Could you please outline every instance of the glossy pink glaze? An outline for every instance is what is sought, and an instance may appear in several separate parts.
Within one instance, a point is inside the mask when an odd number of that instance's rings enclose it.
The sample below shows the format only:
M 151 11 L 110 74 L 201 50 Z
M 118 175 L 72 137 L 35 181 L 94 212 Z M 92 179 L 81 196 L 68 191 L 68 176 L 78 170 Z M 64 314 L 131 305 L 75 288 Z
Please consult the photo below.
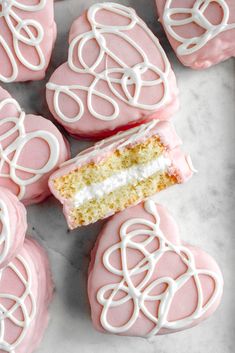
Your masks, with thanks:
M 55 118 L 64 126 L 69 133 L 78 137 L 93 138 L 99 139 L 112 135 L 118 131 L 123 130 L 152 119 L 157 119 L 164 120 L 170 118 L 178 108 L 178 90 L 176 84 L 175 75 L 170 67 L 167 79 L 169 86 L 169 94 L 165 103 L 157 109 L 152 111 L 130 105 L 114 95 L 105 81 L 100 80 L 95 87 L 98 92 L 102 93 L 111 98 L 118 104 L 119 112 L 117 119 L 106 121 L 97 119 L 88 109 L 87 104 L 87 94 L 83 91 L 71 90 L 81 99 L 85 109 L 83 115 L 79 121 L 66 122 L 56 113 L 53 101 L 54 95 L 54 91 L 47 88 L 47 101 L 50 109 Z M 164 61 L 160 51 L 151 38 L 147 36 L 144 30 L 138 24 L 134 28 L 125 32 L 128 38 L 136 42 L 142 49 L 148 57 L 153 65 L 157 66 L 160 70 L 164 70 Z M 50 83 L 54 83 L 60 86 L 66 86 L 77 84 L 88 87 L 92 84 L 91 75 L 84 72 L 77 73 L 71 69 L 67 61 L 55 71 L 50 79 Z M 140 62 L 140 57 L 137 51 L 116 35 L 109 34 L 105 37 L 108 48 L 116 54 L 125 62 L 129 68 Z M 87 32 L 91 30 L 90 24 L 87 18 L 87 11 L 82 16 L 77 19 L 73 24 L 70 31 L 69 40 L 70 45 L 73 40 L 79 35 Z M 140 101 L 149 104 L 160 100 L 163 94 L 163 84 L 156 86 L 142 89 L 140 97 Z M 63 94 L 59 94 L 59 106 L 63 113 L 70 117 L 76 115 L 79 109 L 78 105 L 73 99 L 69 98 Z M 96 40 L 90 41 L 84 46 L 83 55 L 83 59 L 89 67 L 95 61 L 99 53 L 99 49 Z M 106 10 L 102 10 L 97 16 L 102 24 L 107 22 L 113 25 L 121 25 L 126 24 L 122 17 L 113 14 Z M 104 115 L 109 115 L 112 111 L 111 105 L 105 100 L 94 96 L 92 98 L 94 109 Z M 96 72 L 103 70 L 107 67 L 120 67 L 114 62 L 106 56 L 101 62 Z M 76 54 L 77 45 L 75 46 L 74 53 L 74 61 L 78 68 L 82 66 Z M 150 69 L 148 73 L 151 77 Z
M 11 30 L 3 17 L 0 17 L 0 25 L 1 31 L 0 35 L 6 42 L 9 47 L 10 51 L 15 59 L 17 64 L 18 72 L 17 78 L 13 81 L 18 82 L 33 80 L 39 80 L 44 79 L 47 68 L 49 64 L 57 33 L 56 24 L 54 20 L 54 0 L 46 0 L 45 5 L 41 10 L 29 11 L 22 10 L 12 4 L 11 10 L 22 20 L 31 21 L 36 21 L 43 29 L 43 37 L 39 46 L 45 58 L 45 65 L 41 70 L 34 71 L 24 65 L 17 57 L 13 44 L 13 38 Z M 33 45 L 23 44 L 23 42 L 19 42 L 20 49 L 25 59 L 34 65 L 38 65 L 39 61 L 36 51 Z M 10 76 L 12 72 L 12 66 L 9 57 L 1 44 L 0 45 L 0 62 L 5 65 L 0 65 L 0 75 Z M 42 0 L 31 0 L 27 1 L 23 0 L 16 1 L 21 5 L 33 6 L 39 5 Z M 21 34 L 26 37 L 25 33 L 22 29 Z M 1 10 L 1 4 L 0 6 L 0 12 Z M 14 20 L 12 20 L 12 21 L 14 25 Z
M 91 260 L 89 268 L 88 293 L 91 309 L 91 316 L 94 327 L 99 331 L 104 332 L 100 319 L 102 310 L 102 307 L 97 299 L 97 294 L 99 290 L 108 284 L 116 284 L 120 282 L 121 276 L 116 275 L 107 270 L 103 262 L 103 257 L 106 250 L 121 241 L 120 234 L 120 228 L 126 221 L 135 218 L 140 218 L 154 222 L 153 216 L 146 212 L 143 202 L 137 206 L 128 209 L 113 216 L 106 224 L 103 228 L 91 253 Z M 160 217 L 160 228 L 167 240 L 178 246 L 182 244 L 190 250 L 195 260 L 196 268 L 212 271 L 217 274 L 221 282 L 220 292 L 212 305 L 200 318 L 196 318 L 190 326 L 186 326 L 180 329 L 182 330 L 198 324 L 212 314 L 218 306 L 221 298 L 223 282 L 221 272 L 213 258 L 199 248 L 184 244 L 180 239 L 179 230 L 175 221 L 164 207 L 156 204 L 157 210 Z M 190 315 L 195 309 L 198 299 L 194 281 L 191 277 L 182 288 L 177 291 L 171 304 L 167 319 L 171 321 L 183 319 Z M 154 280 L 167 277 L 175 279 L 184 273 L 186 269 L 179 256 L 173 252 L 169 252 L 164 254 L 146 285 L 146 287 Z M 118 305 L 117 308 L 111 308 L 109 312 L 109 320 L 114 326 L 118 326 L 124 323 L 131 317 L 133 310 L 133 302 L 130 300 L 124 304 Z M 132 328 L 121 334 L 131 336 L 141 336 L 146 337 L 154 326 L 153 322 L 146 317 L 141 310 L 138 317 Z M 204 299 L 203 303 L 205 304 L 213 294 L 215 289 L 213 281 L 207 275 L 199 276 L 202 287 Z M 128 247 L 126 259 L 130 270 L 135 265 L 142 259 L 141 253 L 134 248 Z M 114 268 L 122 269 L 120 250 L 116 250 L 116 253 L 111 256 L 111 263 Z M 159 301 L 155 301 L 155 305 L 146 303 L 146 305 L 154 317 L 157 317 L 157 312 L 159 305 Z M 159 245 L 157 241 L 152 241 L 147 248 L 150 253 L 157 250 Z M 132 276 L 132 280 L 135 287 L 143 278 L 143 272 L 142 275 Z M 140 229 L 149 229 L 144 224 L 138 225 L 131 225 L 129 231 Z M 166 329 L 162 328 L 157 334 L 166 334 L 175 332 L 179 330 Z M 146 240 L 144 231 L 141 233 L 143 238 L 136 237 L 135 243 Z M 152 293 L 160 292 L 155 289 Z M 109 295 L 107 294 L 106 298 L 111 294 L 111 290 Z
M 10 244 L 5 256 L 3 258 L 3 253 L 5 252 L 6 238 L 0 245 L 0 269 L 6 266 L 18 253 L 21 249 L 24 241 L 27 228 L 26 210 L 24 206 L 17 198 L 17 197 L 8 190 L 4 188 L 0 187 L 0 202 L 3 202 L 7 209 L 7 217 L 9 221 L 10 231 L 9 236 Z M 0 226 L 0 234 L 2 235 L 3 228 L 2 217 L 4 217 L 3 211 L 1 209 Z M 2 256 L 2 262 L 1 260 Z
M 208 41 L 204 46 L 193 53 L 188 55 L 181 55 L 176 52 L 180 44 L 167 30 L 163 18 L 163 14 L 166 0 L 156 0 L 157 9 L 158 11 L 159 19 L 166 31 L 166 34 L 176 54 L 183 65 L 188 66 L 194 69 L 205 69 L 229 58 L 235 56 L 235 28 L 220 33 L 215 37 Z M 173 28 L 178 35 L 188 38 L 192 38 L 196 36 L 199 36 L 205 32 L 199 25 L 194 22 L 185 25 L 174 27 Z M 223 11 L 217 2 L 212 0 L 204 14 L 206 18 L 212 23 L 216 24 L 220 23 L 223 15 Z M 191 9 L 196 0 L 188 0 L 187 2 L 183 0 L 173 0 L 172 2 L 171 9 L 176 9 L 180 7 Z M 235 4 L 234 0 L 222 0 L 228 5 L 229 11 L 229 19 L 228 24 L 235 24 Z M 180 19 L 179 15 L 175 15 L 175 19 Z
M 26 115 L 23 124 L 27 138 L 28 134 L 40 132 L 40 134 L 50 133 L 50 136 L 56 141 L 57 147 L 55 149 L 58 157 L 57 162 L 53 163 L 54 167 L 46 169 L 48 172 L 42 173 L 39 179 L 26 186 L 25 193 L 21 201 L 26 205 L 40 202 L 50 195 L 50 192 L 48 188 L 48 179 L 50 175 L 58 166 L 69 158 L 70 158 L 70 151 L 68 143 L 54 124 L 50 121 L 40 116 L 30 115 Z M 44 167 L 50 157 L 53 157 L 48 143 L 40 137 L 32 137 L 25 145 L 21 151 L 17 163 L 18 167 L 16 171 L 17 176 L 24 180 L 34 176 L 30 173 L 20 170 L 20 167 L 32 168 L 35 170 Z M 6 122 L 2 123 L 3 119 L 12 118 L 19 119 L 20 115 L 19 111 L 17 111 L 16 105 L 11 102 L 0 109 L 0 145 L 5 151 L 11 144 L 16 143 L 16 140 L 19 136 L 19 127 L 7 136 L 2 136 L 11 130 L 16 125 L 11 122 Z M 18 185 L 13 181 L 11 177 L 3 177 L 0 175 L 0 185 L 11 190 L 14 194 L 18 195 L 20 190 Z M 0 104 L 7 99 L 12 99 L 8 92 L 0 88 Z M 3 163 L 0 172 L 0 174 L 8 174 L 9 172 L 9 163 L 5 162 L 0 158 L 1 163 Z M 8 159 L 12 160 L 14 154 L 8 154 Z M 21 147 L 21 142 L 18 146 Z M 14 151 L 15 156 L 16 151 Z
M 31 295 L 35 302 L 35 314 L 25 332 L 25 335 L 16 346 L 14 352 L 17 353 L 31 353 L 38 347 L 48 323 L 48 306 L 52 299 L 53 291 L 53 286 L 48 258 L 43 248 L 34 240 L 30 239 L 26 239 L 23 248 L 15 259 L 7 267 L 2 270 L 0 281 L 0 292 L 1 294 L 0 305 L 9 310 L 15 303 L 14 299 L 5 299 L 9 295 L 17 297 L 22 296 L 25 290 L 25 286 L 21 278 L 9 267 L 12 263 L 24 278 L 28 281 L 26 270 L 20 259 L 22 258 L 29 270 L 30 274 L 30 289 Z M 5 325 L 5 332 L 3 336 L 4 343 L 3 344 L 0 338 L 0 344 L 4 345 L 0 348 L 0 353 L 5 353 L 4 346 L 8 344 L 11 346 L 21 333 L 20 327 L 10 319 L 7 320 L 1 319 L 1 325 Z M 32 301 L 30 296 L 26 296 L 25 300 L 21 301 L 27 313 L 30 314 L 32 309 Z M 20 306 L 13 311 L 14 319 L 24 321 L 24 317 L 22 315 L 22 307 Z
M 52 174 L 49 180 L 49 186 L 52 193 L 63 205 L 63 210 L 68 223 L 69 227 L 73 228 L 73 224 L 69 217 L 70 212 L 73 207 L 72 201 L 66 199 L 61 197 L 57 190 L 55 190 L 53 180 L 67 174 L 76 169 L 79 168 L 88 163 L 98 163 L 106 158 L 113 153 L 116 149 L 120 150 L 125 148 L 121 145 L 125 144 L 125 147 L 130 147 L 143 142 L 150 137 L 156 135 L 158 136 L 165 147 L 165 156 L 171 160 L 172 164 L 169 170 L 169 175 L 175 175 L 179 183 L 186 182 L 192 176 L 193 172 L 184 153 L 180 149 L 179 147 L 182 143 L 173 126 L 169 121 L 162 121 L 160 122 L 154 122 L 131 129 L 127 131 L 121 132 L 111 137 L 98 142 L 93 146 L 81 152 L 74 158 L 68 161 Z M 147 128 L 150 124 L 153 126 L 149 129 Z

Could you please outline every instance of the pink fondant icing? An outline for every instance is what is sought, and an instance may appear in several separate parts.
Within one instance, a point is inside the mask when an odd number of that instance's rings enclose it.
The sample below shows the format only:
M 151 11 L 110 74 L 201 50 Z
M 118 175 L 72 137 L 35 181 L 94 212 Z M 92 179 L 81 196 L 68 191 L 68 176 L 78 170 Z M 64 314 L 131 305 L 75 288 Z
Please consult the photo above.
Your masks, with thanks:
M 81 152 L 74 158 L 66 162 L 56 171 L 52 174 L 49 180 L 49 186 L 51 191 L 54 195 L 63 205 L 63 210 L 69 226 L 70 228 L 74 227 L 73 223 L 69 216 L 72 207 L 74 207 L 73 200 L 62 198 L 58 191 L 54 187 L 54 180 L 75 170 L 82 167 L 84 165 L 90 163 L 98 163 L 104 160 L 116 150 L 121 150 L 126 147 L 130 147 L 143 142 L 152 136 L 157 135 L 162 143 L 165 147 L 164 155 L 171 160 L 171 165 L 168 170 L 170 175 L 174 175 L 179 183 L 184 183 L 192 176 L 193 172 L 191 165 L 189 164 L 187 156 L 181 151 L 179 147 L 182 143 L 173 126 L 169 121 L 162 121 L 160 122 L 155 120 L 150 122 L 123 132 L 120 132 L 113 136 L 98 142 L 93 146 Z
M 223 284 L 222 273 L 213 258 L 199 248 L 183 243 L 180 239 L 178 227 L 174 220 L 163 206 L 157 205 L 152 199 L 117 214 L 107 222 L 100 234 L 91 255 L 91 261 L 89 269 L 88 293 L 91 309 L 91 314 L 94 327 L 101 332 L 107 331 L 124 335 L 150 337 L 157 334 L 167 334 L 188 328 L 196 325 L 211 315 L 217 308 L 221 299 Z
M 50 60 L 52 51 L 56 37 L 56 25 L 54 21 L 54 0 L 30 0 L 26 2 L 25 0 L 0 0 L 0 26 L 1 30 L 0 35 L 0 81 L 6 82 L 36 80 L 43 79 Z
M 165 54 L 157 39 L 132 9 L 119 4 L 107 3 L 93 5 L 80 17 L 72 25 L 69 37 L 70 44 L 68 61 L 58 68 L 52 76 L 47 86 L 47 99 L 50 110 L 56 119 L 74 136 L 93 138 L 103 138 L 113 134 L 119 130 L 128 128 L 152 119 L 167 119 L 178 109 L 178 92 L 175 77 Z
M 0 87 L 0 147 L 1 151 L 0 158 L 0 186 L 7 188 L 15 194 L 26 204 L 30 204 L 39 202 L 46 198 L 50 193 L 48 187 L 48 180 L 49 176 L 59 165 L 70 157 L 70 153 L 68 144 L 54 124 L 41 116 L 27 115 L 22 111 L 18 103 L 4 90 Z
M 26 239 L 23 248 L 14 260 L 8 264 L 5 268 L 0 271 L 0 304 L 1 312 L 0 321 L 1 327 L 0 348 L 0 352 L 31 353 L 36 349 L 41 340 L 46 327 L 48 323 L 48 306 L 52 298 L 53 291 L 53 287 L 48 259 L 45 252 L 37 242 L 33 240 Z
M 179 59 L 184 65 L 192 67 L 194 69 L 202 69 L 207 68 L 231 57 L 235 56 L 235 4 L 234 0 L 217 0 L 213 1 L 195 0 L 156 0 L 157 7 L 160 20 L 166 32 L 168 38 Z M 186 45 L 187 50 L 185 51 L 183 46 Z M 193 48 L 193 53 L 188 51 Z M 191 44 L 186 41 L 193 41 Z M 186 23 L 179 22 L 185 20 Z M 179 36 L 184 39 L 182 41 Z
M 0 188 L 0 270 L 8 264 L 17 254 L 21 250 L 25 238 L 25 234 L 27 229 L 26 210 L 23 204 L 18 200 L 16 196 L 6 189 L 1 187 Z

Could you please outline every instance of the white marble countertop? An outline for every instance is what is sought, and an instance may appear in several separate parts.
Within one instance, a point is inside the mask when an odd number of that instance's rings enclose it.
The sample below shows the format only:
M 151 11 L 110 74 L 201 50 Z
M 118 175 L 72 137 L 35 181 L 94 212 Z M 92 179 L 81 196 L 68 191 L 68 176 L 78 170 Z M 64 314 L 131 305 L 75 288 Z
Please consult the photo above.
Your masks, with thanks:
M 51 319 L 43 341 L 37 353 L 127 353 L 131 352 L 166 353 L 228 353 L 233 352 L 233 336 L 235 308 L 234 304 L 235 280 L 234 272 L 235 258 L 234 244 L 235 190 L 235 60 L 231 59 L 208 70 L 199 72 L 187 69 L 178 62 L 167 41 L 161 28 L 156 19 L 156 11 L 153 0 L 125 0 L 120 2 L 134 7 L 140 16 L 147 21 L 151 28 L 158 36 L 169 56 L 177 76 L 180 92 L 181 108 L 174 120 L 178 132 L 184 142 L 184 150 L 189 151 L 199 173 L 186 185 L 173 187 L 157 195 L 156 199 L 168 207 L 180 225 L 183 240 L 202 247 L 215 257 L 222 269 L 224 275 L 225 287 L 222 303 L 218 310 L 209 320 L 190 330 L 171 335 L 158 337 L 152 342 L 139 338 L 127 338 L 110 335 L 100 334 L 93 329 L 90 319 L 89 307 L 86 291 L 87 272 L 90 252 L 100 228 L 100 223 L 69 233 L 58 203 L 52 197 L 42 204 L 28 208 L 29 233 L 36 238 L 47 248 L 51 263 L 56 289 L 54 300 L 50 309 Z M 97 1 L 85 0 L 62 0 L 55 3 L 58 37 L 50 69 L 50 73 L 67 58 L 67 37 L 69 28 L 73 20 L 90 4 Z M 4 85 L 22 105 L 27 112 L 33 112 L 51 118 L 45 103 L 45 81 L 33 83 Z M 84 143 L 71 140 L 73 153 L 84 148 Z

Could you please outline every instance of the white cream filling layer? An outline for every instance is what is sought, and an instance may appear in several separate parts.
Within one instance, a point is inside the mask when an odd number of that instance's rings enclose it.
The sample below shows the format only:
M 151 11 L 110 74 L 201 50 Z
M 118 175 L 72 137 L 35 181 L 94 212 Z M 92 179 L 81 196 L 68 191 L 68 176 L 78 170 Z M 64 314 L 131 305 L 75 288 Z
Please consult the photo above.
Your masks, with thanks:
M 108 178 L 99 183 L 95 183 L 82 189 L 76 193 L 74 199 L 74 203 L 75 207 L 78 207 L 83 204 L 83 203 L 92 199 L 101 198 L 115 190 L 134 181 L 140 181 L 148 178 L 159 171 L 163 171 L 167 169 L 171 164 L 171 160 L 162 155 L 149 163 L 136 165 L 124 170 L 114 174 Z

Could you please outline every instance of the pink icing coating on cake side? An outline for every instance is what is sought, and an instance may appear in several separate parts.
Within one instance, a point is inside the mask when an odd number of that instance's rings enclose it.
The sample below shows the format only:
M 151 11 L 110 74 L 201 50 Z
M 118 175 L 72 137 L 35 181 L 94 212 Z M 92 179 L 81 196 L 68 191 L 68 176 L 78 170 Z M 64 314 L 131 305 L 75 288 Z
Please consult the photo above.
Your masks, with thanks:
M 158 40 L 132 9 L 119 4 L 109 3 L 93 4 L 81 17 L 72 24 L 69 37 L 69 50 L 68 61 L 59 67 L 53 74 L 47 86 L 47 99 L 50 110 L 56 119 L 73 135 L 78 137 L 103 138 L 116 132 L 156 118 L 161 120 L 168 119 L 178 108 L 178 91 L 174 74 L 165 53 L 160 45 Z
M 0 63 L 0 81 L 7 82 L 12 82 L 34 80 L 39 80 L 44 78 L 47 67 L 48 67 L 57 32 L 54 20 L 54 0 L 31 0 L 27 1 L 21 0 L 0 0 L 0 26 L 1 30 L 0 35 Z
M 94 327 L 99 331 L 131 336 L 151 337 L 155 335 L 171 333 L 194 326 L 210 316 L 217 308 L 221 299 L 223 288 L 223 280 L 221 272 L 213 258 L 199 248 L 184 243 L 180 240 L 179 231 L 176 223 L 166 209 L 152 200 L 147 201 L 117 214 L 108 221 L 101 232 L 91 255 L 91 261 L 89 269 L 88 293 L 91 309 L 91 315 Z
M 216 64 L 229 58 L 235 56 L 235 4 L 234 0 L 217 0 L 213 1 L 195 0 L 156 0 L 157 7 L 160 21 L 164 27 L 167 36 L 175 52 L 179 59 L 184 65 L 189 66 L 194 69 L 204 69 Z
M 33 240 L 26 239 L 23 248 L 14 260 L 6 267 L 0 271 L 0 305 L 1 311 L 4 315 L 1 314 L 0 321 L 1 325 L 0 352 L 31 353 L 36 349 L 41 340 L 48 323 L 48 306 L 51 301 L 53 292 L 53 286 L 48 259 L 45 252 L 37 242 Z
M 152 136 L 157 135 L 165 148 L 164 156 L 170 159 L 171 163 L 170 167 L 168 169 L 168 174 L 176 176 L 178 182 L 183 183 L 190 179 L 193 173 L 192 165 L 189 163 L 190 157 L 188 157 L 181 151 L 179 147 L 182 143 L 173 126 L 170 122 L 154 120 L 123 132 L 120 132 L 113 136 L 98 142 L 93 146 L 81 152 L 74 158 L 66 162 L 56 171 L 52 174 L 49 180 L 49 186 L 52 193 L 63 205 L 63 210 L 68 223 L 69 227 L 73 228 L 69 215 L 71 210 L 74 206 L 72 201 L 62 198 L 59 193 L 54 187 L 54 180 L 73 171 L 74 170 L 79 168 L 88 163 L 98 163 L 107 158 L 116 150 L 121 150 L 126 147 L 130 147 L 143 142 Z
M 1 151 L 0 164 L 0 185 L 12 191 L 25 204 L 30 204 L 39 202 L 46 198 L 50 193 L 48 186 L 48 179 L 51 173 L 62 163 L 70 157 L 69 145 L 60 132 L 52 122 L 40 116 L 30 115 L 26 115 L 21 109 L 18 103 L 10 96 L 8 92 L 0 88 L 0 147 Z
M 27 228 L 26 210 L 23 204 L 18 200 L 16 196 L 6 189 L 1 187 L 0 188 L 0 270 L 8 264 L 17 254 L 21 250 L 24 241 Z

